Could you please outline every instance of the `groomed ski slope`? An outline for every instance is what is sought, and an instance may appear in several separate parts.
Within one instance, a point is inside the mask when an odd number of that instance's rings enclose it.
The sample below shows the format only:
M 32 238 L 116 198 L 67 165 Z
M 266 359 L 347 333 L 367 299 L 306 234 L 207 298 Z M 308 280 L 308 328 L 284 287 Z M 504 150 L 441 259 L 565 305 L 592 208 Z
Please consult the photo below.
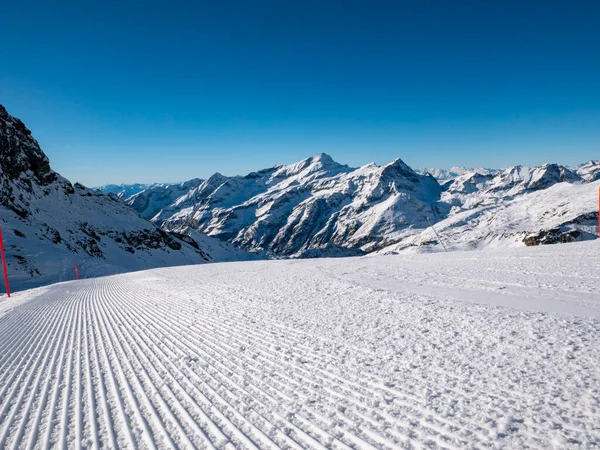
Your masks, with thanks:
M 0 305 L 0 448 L 424 448 L 597 448 L 600 444 L 600 241 L 546 247 L 459 253 L 386 256 L 331 260 L 267 261 L 167 268 L 60 284 L 15 294 L 10 302 L 3 296 Z

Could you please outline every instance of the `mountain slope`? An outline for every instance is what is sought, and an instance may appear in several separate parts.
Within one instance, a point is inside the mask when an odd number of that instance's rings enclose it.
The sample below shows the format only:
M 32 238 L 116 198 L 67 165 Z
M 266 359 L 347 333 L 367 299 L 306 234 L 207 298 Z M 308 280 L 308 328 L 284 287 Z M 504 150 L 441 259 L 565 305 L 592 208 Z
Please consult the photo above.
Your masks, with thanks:
M 172 203 L 177 199 L 202 182 L 200 179 L 193 179 L 180 184 L 166 185 L 156 184 L 144 189 L 137 193 L 125 198 L 126 203 L 147 219 L 151 219 L 164 208 Z
M 577 174 L 584 180 L 589 182 L 599 180 L 600 178 L 600 160 L 593 160 L 581 165 L 576 168 Z
M 597 194 L 600 181 L 589 184 L 572 184 L 565 182 L 557 183 L 548 188 L 526 192 L 513 197 L 492 197 L 481 195 L 466 197 L 464 207 L 455 206 L 450 214 L 431 227 L 410 235 L 380 251 L 384 253 L 393 253 L 409 249 L 422 251 L 427 250 L 459 250 L 482 249 L 488 247 L 500 247 L 547 244 L 595 239 L 597 235 Z
M 12 116 L 0 104 L 0 225 L 3 229 L 9 270 L 13 289 L 44 284 L 74 278 L 73 264 L 78 263 L 82 277 L 163 266 L 206 262 L 210 257 L 204 251 L 178 239 L 148 222 L 114 196 L 107 196 L 96 190 L 90 190 L 79 184 L 74 185 L 51 169 L 48 159 L 23 123 Z

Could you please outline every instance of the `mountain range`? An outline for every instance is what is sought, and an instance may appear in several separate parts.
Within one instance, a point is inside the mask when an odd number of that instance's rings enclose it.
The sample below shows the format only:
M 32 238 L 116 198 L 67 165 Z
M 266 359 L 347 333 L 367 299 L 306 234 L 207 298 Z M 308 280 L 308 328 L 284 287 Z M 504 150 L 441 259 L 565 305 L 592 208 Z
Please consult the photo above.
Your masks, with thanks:
M 191 229 L 252 252 L 261 252 L 273 257 L 302 257 L 355 255 L 376 252 L 385 253 L 409 250 L 428 251 L 467 249 L 501 246 L 532 245 L 590 239 L 596 237 L 597 189 L 600 178 L 600 161 L 591 161 L 576 167 L 548 164 L 537 167 L 516 166 L 504 169 L 479 169 L 453 168 L 449 170 L 422 169 L 416 172 L 398 159 L 382 166 L 371 163 L 359 168 L 353 168 L 337 163 L 327 154 L 320 154 L 291 165 L 282 165 L 241 176 L 228 177 L 217 173 L 205 180 L 196 179 L 176 185 L 153 186 L 124 199 L 126 203 L 165 231 L 187 234 Z
M 217 173 L 205 180 L 196 179 L 174 184 L 109 185 L 96 189 L 73 184 L 51 169 L 50 163 L 29 129 L 0 106 L 0 225 L 3 230 L 11 281 L 18 289 L 74 278 L 73 264 L 77 264 L 83 277 L 157 267 L 259 258 L 288 258 L 344 256 L 383 253 L 438 251 L 483 248 L 490 246 L 522 246 L 591 239 L 596 237 L 597 193 L 600 182 L 600 161 L 591 161 L 574 168 L 551 163 L 533 168 L 517 166 L 500 170 L 455 168 L 445 171 L 429 169 L 416 171 L 399 159 L 380 166 L 373 163 L 357 168 L 338 163 L 326 154 L 319 154 L 290 165 L 278 165 L 242 176 L 227 176 Z

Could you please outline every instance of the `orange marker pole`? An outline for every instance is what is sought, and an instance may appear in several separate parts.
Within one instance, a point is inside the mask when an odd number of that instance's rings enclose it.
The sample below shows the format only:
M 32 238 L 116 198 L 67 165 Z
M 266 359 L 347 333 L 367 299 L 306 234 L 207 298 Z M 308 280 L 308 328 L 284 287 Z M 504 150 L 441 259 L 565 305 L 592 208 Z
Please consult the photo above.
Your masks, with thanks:
M 10 291 L 7 267 L 5 256 L 2 233 L 2 228 L 0 228 L 0 250 L 3 268 L 4 274 L 4 279 L 8 297 L 10 297 Z
M 77 264 L 74 264 L 75 274 L 77 280 L 79 279 L 78 268 Z

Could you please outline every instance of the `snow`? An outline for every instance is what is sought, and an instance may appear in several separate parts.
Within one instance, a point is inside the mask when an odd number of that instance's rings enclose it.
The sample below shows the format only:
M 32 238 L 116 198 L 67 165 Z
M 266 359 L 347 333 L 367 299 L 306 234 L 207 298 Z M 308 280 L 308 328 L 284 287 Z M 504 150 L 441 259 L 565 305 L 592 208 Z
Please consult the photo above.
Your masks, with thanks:
M 53 186 L 44 193 L 34 185 L 34 193 L 28 199 L 32 214 L 24 221 L 12 211 L 0 205 L 0 225 L 3 229 L 8 267 L 12 282 L 11 287 L 15 290 L 71 279 L 74 275 L 73 264 L 78 264 L 82 276 L 96 276 L 155 267 L 205 262 L 194 248 L 181 244 L 180 251 L 170 248 L 162 242 L 157 229 L 121 202 L 99 194 L 88 196 L 85 189 L 75 187 L 75 194 L 66 194 Z M 130 252 L 124 249 L 123 237 L 119 244 L 118 239 L 126 234 L 134 236 L 141 232 L 158 240 L 155 247 L 143 246 Z M 100 257 L 84 252 L 78 244 L 92 241 L 91 236 L 97 236 L 96 246 L 101 253 Z M 51 239 L 55 235 L 60 237 L 55 240 Z M 6 292 L 1 285 L 0 292 Z
M 157 184 L 149 186 L 130 196 L 124 197 L 126 203 L 137 211 L 145 218 L 150 219 L 164 208 L 172 203 L 177 199 L 198 186 L 203 180 L 197 179 L 193 179 L 183 183 L 168 185 Z
M 577 172 L 581 177 L 583 179 L 587 181 L 592 181 L 600 179 L 600 160 L 593 160 L 583 164 L 582 164 L 576 168 Z
M 600 241 L 592 241 L 555 246 L 464 252 L 378 256 L 356 258 L 241 262 L 165 268 L 62 283 L 1 298 L 0 307 L 15 302 L 0 318 L 0 448 L 98 447 L 126 448 L 597 448 L 600 444 Z
M 427 214 L 433 220 L 432 204 L 439 199 L 441 188 L 433 177 L 418 175 L 399 158 L 381 167 L 372 164 L 356 169 L 337 163 L 328 155 L 320 154 L 291 165 L 278 166 L 241 177 L 226 177 L 216 174 L 154 216 L 151 220 L 167 231 L 188 233 L 190 228 L 231 243 L 250 252 L 265 253 L 274 257 L 303 257 L 307 255 L 352 254 L 363 253 L 387 238 L 388 232 L 413 226 L 425 227 Z M 144 211 L 132 203 L 132 207 L 143 215 Z M 149 196 L 144 190 L 136 198 Z

